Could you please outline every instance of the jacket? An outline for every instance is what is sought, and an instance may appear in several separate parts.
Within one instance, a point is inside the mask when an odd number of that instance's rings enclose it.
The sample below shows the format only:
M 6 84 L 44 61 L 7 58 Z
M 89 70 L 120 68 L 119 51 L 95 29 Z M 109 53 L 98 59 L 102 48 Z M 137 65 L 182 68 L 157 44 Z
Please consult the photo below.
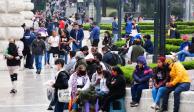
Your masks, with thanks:
M 68 81 L 70 76 L 69 75 L 66 71 L 63 71 L 59 72 L 55 82 L 53 86 L 56 90 L 61 89 L 67 89 L 68 87 Z
M 112 24 L 112 33 L 114 34 L 118 34 L 118 23 L 115 21 L 113 21 Z
M 131 34 L 132 30 L 132 22 L 130 21 L 129 20 L 126 24 L 126 29 L 125 27 L 126 34 Z
M 116 76 L 112 76 L 111 80 L 110 78 L 109 81 L 105 82 L 107 83 L 107 86 L 109 90 L 109 94 L 115 95 L 118 99 L 121 98 L 123 98 L 125 96 L 126 92 L 126 81 L 123 75 L 121 74 L 120 74 Z M 112 84 L 111 82 L 116 82 Z
M 153 76 L 154 83 L 158 85 L 159 84 L 161 86 L 165 86 L 165 85 L 170 79 L 169 75 L 169 71 L 168 66 L 164 65 L 166 66 L 163 66 L 163 68 L 156 67 L 152 70 L 154 71 Z
M 46 50 L 46 47 L 44 41 L 42 40 L 35 39 L 32 43 L 32 53 L 35 55 L 43 55 L 45 50 Z
M 188 41 L 186 42 L 181 43 L 179 50 L 181 51 L 182 50 L 186 47 L 191 45 L 192 44 Z
M 76 40 L 77 41 L 72 43 L 75 44 L 77 43 L 75 42 L 78 42 L 79 40 L 79 42 L 83 40 L 84 36 L 84 34 L 83 29 L 80 29 L 77 31 L 73 29 L 72 31 L 71 29 L 70 35 L 72 38 Z M 78 32 L 77 35 L 76 37 L 76 32 Z
M 137 60 L 138 55 L 139 56 L 143 56 L 145 53 L 145 52 L 144 48 L 140 45 L 134 45 L 130 47 L 129 48 L 129 49 L 127 53 L 127 57 L 129 61 L 134 62 L 138 61 Z
M 102 62 L 104 62 L 110 65 L 111 65 L 111 63 L 113 55 L 111 52 L 112 51 L 107 51 L 104 55 L 102 59 Z
M 189 82 L 190 84 L 191 81 L 189 75 L 187 71 L 180 62 L 174 62 L 176 63 L 169 65 L 172 66 L 170 73 L 170 85 L 171 83 L 174 87 L 175 86 L 179 83 Z
M 146 86 L 150 85 L 149 84 L 149 80 L 153 75 L 152 69 L 151 68 L 147 66 L 147 64 L 146 60 L 144 56 L 140 56 L 137 58 L 137 62 L 140 63 L 141 63 L 145 66 L 143 68 L 139 68 L 139 67 L 137 64 L 135 71 L 133 73 L 134 84 L 142 84 Z
M 154 50 L 153 43 L 150 41 L 152 40 L 149 40 L 145 41 L 145 42 L 144 46 L 143 46 L 146 51 L 147 52 L 151 54 L 153 54 L 153 48 Z
M 93 28 L 91 32 L 90 37 L 91 38 L 95 40 L 99 39 L 98 40 L 100 39 L 100 27 L 97 26 Z

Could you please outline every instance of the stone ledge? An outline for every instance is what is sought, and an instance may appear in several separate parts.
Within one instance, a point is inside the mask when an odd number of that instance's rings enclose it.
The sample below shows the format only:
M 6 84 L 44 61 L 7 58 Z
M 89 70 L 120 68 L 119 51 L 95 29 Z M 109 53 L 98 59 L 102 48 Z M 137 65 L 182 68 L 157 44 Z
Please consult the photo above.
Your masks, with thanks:
M 125 104 L 127 112 L 155 112 L 154 110 L 149 107 L 151 106 L 153 102 L 152 98 L 152 94 L 151 89 L 143 90 L 141 99 L 140 103 L 138 107 L 130 107 L 131 97 L 131 89 L 129 88 L 127 88 L 127 91 L 125 99 L 126 103 Z M 183 92 L 181 93 L 180 112 L 193 112 L 194 108 L 194 92 L 192 91 L 186 91 L 188 92 Z M 174 101 L 173 97 L 173 93 L 170 94 L 169 103 L 169 111 L 167 112 L 172 112 L 173 110 L 173 105 L 174 105 L 173 101 Z

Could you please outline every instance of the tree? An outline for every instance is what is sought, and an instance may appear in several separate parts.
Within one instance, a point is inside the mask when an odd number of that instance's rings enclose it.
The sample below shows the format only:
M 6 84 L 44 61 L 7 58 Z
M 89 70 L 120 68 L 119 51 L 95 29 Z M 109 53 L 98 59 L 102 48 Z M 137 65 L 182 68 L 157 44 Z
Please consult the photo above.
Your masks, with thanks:
M 102 16 L 105 17 L 106 17 L 106 13 L 107 5 L 107 0 L 101 0 L 102 8 Z

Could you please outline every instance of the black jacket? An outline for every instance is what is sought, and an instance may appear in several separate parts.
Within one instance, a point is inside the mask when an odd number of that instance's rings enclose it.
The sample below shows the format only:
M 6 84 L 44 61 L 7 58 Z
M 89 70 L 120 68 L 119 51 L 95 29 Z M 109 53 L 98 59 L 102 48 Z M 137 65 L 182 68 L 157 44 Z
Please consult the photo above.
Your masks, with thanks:
M 123 75 L 118 75 L 114 77 L 112 77 L 108 82 L 107 80 L 107 85 L 110 91 L 109 94 L 115 95 L 119 98 L 123 98 L 125 96 L 126 92 L 126 81 Z M 115 83 L 113 84 L 110 83 L 113 82 L 115 81 Z
M 32 53 L 35 55 L 43 55 L 43 54 L 46 49 L 46 47 L 44 41 L 42 40 L 35 39 L 32 43 Z
M 69 74 L 65 71 L 61 71 L 58 75 L 56 79 L 56 81 L 54 85 L 52 86 L 56 89 L 54 90 L 63 89 L 67 89 L 68 87 Z

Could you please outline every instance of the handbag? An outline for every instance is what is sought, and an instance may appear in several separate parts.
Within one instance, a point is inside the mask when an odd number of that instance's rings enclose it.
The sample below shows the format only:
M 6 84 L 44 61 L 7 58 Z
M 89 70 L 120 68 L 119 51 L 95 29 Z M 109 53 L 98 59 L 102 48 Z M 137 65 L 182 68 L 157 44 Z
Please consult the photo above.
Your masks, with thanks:
M 47 90 L 47 97 L 50 102 L 54 97 L 54 91 L 55 89 L 51 87 L 48 87 Z
M 70 100 L 70 93 L 68 89 L 61 89 L 59 90 L 58 91 L 58 101 L 60 102 L 64 102 L 62 103 L 66 102 L 69 102 Z

